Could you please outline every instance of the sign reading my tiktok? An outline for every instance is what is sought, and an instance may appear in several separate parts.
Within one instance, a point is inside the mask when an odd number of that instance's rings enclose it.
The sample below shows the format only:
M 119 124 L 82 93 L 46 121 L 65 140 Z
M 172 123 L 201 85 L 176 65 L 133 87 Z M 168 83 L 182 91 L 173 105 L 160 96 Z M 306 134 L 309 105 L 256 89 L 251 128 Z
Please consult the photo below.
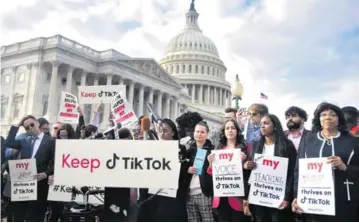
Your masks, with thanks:
M 82 185 L 102 187 L 148 188 L 170 188 L 177 189 L 180 170 L 180 165 L 178 165 L 178 142 L 166 140 L 155 141 L 133 140 L 57 140 L 56 143 L 54 185 Z
M 225 149 L 223 150 L 217 150 L 213 151 L 214 155 L 214 159 L 212 165 L 213 182 L 214 192 L 214 196 L 219 197 L 223 197 L 244 196 L 243 171 L 241 156 L 241 149 Z
M 255 154 L 254 160 L 257 166 L 256 168 L 251 171 L 251 175 L 249 181 L 251 185 L 249 195 L 249 203 L 252 204 L 273 208 L 279 208 L 281 204 L 284 199 L 286 187 L 287 172 L 288 168 L 288 158 L 279 157 L 273 156 L 263 156 L 259 154 Z
M 299 159 L 299 167 L 298 188 L 297 205 L 302 209 L 304 213 L 312 214 L 327 215 L 335 216 L 335 201 L 333 171 L 331 164 L 327 163 L 327 158 L 309 158 L 307 159 Z

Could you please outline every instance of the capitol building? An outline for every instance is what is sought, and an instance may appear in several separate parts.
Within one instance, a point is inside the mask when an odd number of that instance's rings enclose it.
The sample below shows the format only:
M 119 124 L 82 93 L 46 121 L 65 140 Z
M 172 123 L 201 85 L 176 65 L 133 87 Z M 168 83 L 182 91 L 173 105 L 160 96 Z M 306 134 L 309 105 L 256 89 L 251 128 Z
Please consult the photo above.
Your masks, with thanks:
M 48 37 L 41 37 L 1 47 L 1 135 L 6 136 L 10 125 L 18 123 L 23 116 L 31 114 L 37 117 L 45 117 L 52 123 L 56 122 L 60 99 L 61 90 L 78 96 L 78 86 L 107 85 L 126 85 L 126 95 L 129 103 L 133 104 L 133 109 L 138 116 L 149 114 L 146 103 L 152 103 L 161 117 L 174 119 L 185 111 L 199 112 L 208 123 L 212 132 L 218 131 L 223 121 L 224 108 L 231 106 L 231 92 L 230 85 L 225 79 L 226 68 L 214 43 L 203 34 L 198 24 L 198 14 L 192 1 L 189 11 L 185 15 L 185 25 L 183 30 L 169 41 L 165 49 L 163 58 L 158 62 L 151 58 L 134 58 L 112 49 L 104 51 L 98 51 L 60 35 Z M 102 121 L 101 126 L 102 130 L 107 127 L 110 110 L 110 104 L 105 104 L 101 117 Z M 85 121 L 89 122 L 94 109 L 96 105 L 83 105 Z

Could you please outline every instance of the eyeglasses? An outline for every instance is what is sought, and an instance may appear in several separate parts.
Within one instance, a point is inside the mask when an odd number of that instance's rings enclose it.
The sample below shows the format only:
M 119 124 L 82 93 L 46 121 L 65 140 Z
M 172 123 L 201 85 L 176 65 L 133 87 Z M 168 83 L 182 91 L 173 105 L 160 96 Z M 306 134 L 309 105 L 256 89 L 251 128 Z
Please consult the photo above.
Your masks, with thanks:
M 28 126 L 24 126 L 25 130 L 29 130 L 31 126 L 32 129 L 35 125 L 34 123 L 30 123 Z
M 258 115 L 258 113 L 248 113 L 249 116 L 253 117 Z

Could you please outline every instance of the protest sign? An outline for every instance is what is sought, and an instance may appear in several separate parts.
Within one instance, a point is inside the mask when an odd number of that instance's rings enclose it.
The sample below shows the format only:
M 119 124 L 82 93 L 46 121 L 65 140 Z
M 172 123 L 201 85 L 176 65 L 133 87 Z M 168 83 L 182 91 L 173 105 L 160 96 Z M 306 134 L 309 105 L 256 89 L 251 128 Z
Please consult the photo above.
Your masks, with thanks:
M 199 148 L 198 147 L 197 151 L 193 166 L 195 167 L 197 171 L 197 175 L 201 175 L 202 173 L 203 165 L 206 158 L 207 150 L 206 150 Z
M 299 159 L 298 191 L 297 202 L 298 206 L 306 213 L 311 214 L 326 215 L 330 215 L 335 216 L 335 194 L 334 187 L 333 170 L 331 164 L 327 162 L 327 158 L 310 158 L 306 159 Z
M 78 102 L 77 103 L 77 98 L 73 95 L 69 93 L 62 91 L 61 94 L 60 108 L 59 111 L 57 121 L 63 123 L 74 124 L 78 124 L 79 118 L 79 114 L 77 110 Z
M 251 185 L 249 195 L 249 203 L 262 206 L 274 208 L 279 208 L 285 196 L 286 185 L 288 166 L 288 158 L 279 157 L 273 156 L 265 156 L 257 155 L 255 159 L 254 159 L 257 165 L 257 167 L 251 171 Z
M 98 104 L 102 103 L 107 104 L 111 103 L 112 99 L 119 93 L 117 92 L 122 92 L 122 96 L 126 99 L 126 85 L 98 85 L 96 86 L 78 86 L 78 98 L 79 104 Z
M 214 196 L 219 197 L 225 197 L 244 196 L 243 171 L 241 156 L 241 149 L 225 149 L 223 150 L 217 150 L 213 151 L 214 155 L 214 159 L 212 163 L 213 184 L 214 190 Z
M 37 200 L 37 180 L 34 180 L 34 176 L 37 174 L 36 161 L 35 159 L 22 159 L 20 160 L 9 160 L 9 166 L 11 186 L 11 201 L 26 201 Z
M 54 185 L 82 185 L 104 187 L 154 188 L 178 188 L 178 182 L 180 167 L 178 157 L 178 142 L 165 140 L 160 141 L 124 140 L 57 140 L 56 143 Z
M 117 123 L 121 123 L 123 127 L 133 122 L 139 121 L 133 110 L 131 105 L 128 103 L 127 99 L 123 96 L 122 92 L 120 92 L 112 99 L 111 104 L 111 110 L 115 119 Z
M 50 185 L 49 188 L 48 196 L 47 200 L 50 201 L 70 202 L 72 201 L 72 190 L 73 186 L 57 185 Z M 103 202 L 102 202 L 94 196 L 90 194 L 88 201 L 88 203 L 93 204 L 103 204 Z M 75 200 L 73 200 L 77 203 L 83 203 L 83 195 L 77 195 Z M 104 188 L 100 187 L 89 187 L 89 189 L 104 190 Z M 79 186 L 77 186 L 77 188 L 82 188 Z

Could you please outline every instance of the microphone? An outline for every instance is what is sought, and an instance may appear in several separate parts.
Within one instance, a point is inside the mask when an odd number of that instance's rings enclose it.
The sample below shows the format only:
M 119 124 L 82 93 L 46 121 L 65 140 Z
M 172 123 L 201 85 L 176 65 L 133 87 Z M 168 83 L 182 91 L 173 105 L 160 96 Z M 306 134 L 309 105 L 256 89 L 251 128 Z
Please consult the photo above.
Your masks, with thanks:
M 151 124 L 151 122 L 149 118 L 145 116 L 145 118 L 144 116 L 141 120 L 141 132 L 142 130 L 144 140 L 149 140 L 149 132 Z

